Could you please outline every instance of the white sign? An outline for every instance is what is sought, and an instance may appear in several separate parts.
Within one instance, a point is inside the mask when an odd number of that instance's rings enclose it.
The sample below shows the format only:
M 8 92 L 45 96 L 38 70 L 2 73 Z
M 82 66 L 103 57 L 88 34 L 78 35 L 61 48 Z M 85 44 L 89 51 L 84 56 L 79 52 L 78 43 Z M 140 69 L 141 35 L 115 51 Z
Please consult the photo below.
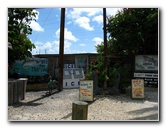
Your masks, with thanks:
M 157 71 L 158 69 L 158 55 L 137 55 L 135 58 L 135 70 L 152 71 Z
M 73 64 L 66 64 L 65 63 L 64 68 L 75 68 L 75 65 Z
M 79 88 L 80 84 L 80 80 L 78 79 L 63 79 L 63 88 Z
M 85 78 L 83 68 L 66 68 L 68 69 L 64 69 L 63 80 L 63 88 L 79 88 L 80 84 L 80 80 L 86 79 Z
M 144 80 L 142 79 L 133 79 L 131 80 L 132 84 L 132 98 L 144 98 L 145 97 L 144 92 Z
M 80 101 L 93 101 L 93 80 L 82 80 L 81 82 L 80 80 L 80 84 L 79 97 Z
M 147 78 L 158 78 L 158 74 L 152 73 L 134 73 L 134 77 Z

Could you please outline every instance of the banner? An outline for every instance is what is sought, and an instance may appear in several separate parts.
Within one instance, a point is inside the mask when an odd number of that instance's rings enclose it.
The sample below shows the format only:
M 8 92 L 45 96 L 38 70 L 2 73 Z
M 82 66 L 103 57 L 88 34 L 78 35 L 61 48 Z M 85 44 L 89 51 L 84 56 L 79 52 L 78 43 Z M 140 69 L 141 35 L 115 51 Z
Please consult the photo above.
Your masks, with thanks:
M 79 97 L 80 101 L 93 101 L 93 81 L 91 80 L 83 80 L 81 81 L 80 82 Z
M 142 79 L 132 79 L 132 98 L 144 98 L 144 80 Z

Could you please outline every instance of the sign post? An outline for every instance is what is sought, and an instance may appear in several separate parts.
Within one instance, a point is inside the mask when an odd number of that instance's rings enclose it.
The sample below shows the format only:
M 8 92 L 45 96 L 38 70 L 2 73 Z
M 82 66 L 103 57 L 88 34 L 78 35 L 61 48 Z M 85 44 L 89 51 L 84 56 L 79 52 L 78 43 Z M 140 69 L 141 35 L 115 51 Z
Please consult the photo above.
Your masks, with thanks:
M 131 83 L 132 81 L 132 98 L 139 99 L 143 99 L 145 97 L 144 94 L 144 80 L 142 79 L 132 79 Z
M 80 83 L 79 96 L 79 100 L 82 101 L 93 101 L 93 80 L 81 80 Z

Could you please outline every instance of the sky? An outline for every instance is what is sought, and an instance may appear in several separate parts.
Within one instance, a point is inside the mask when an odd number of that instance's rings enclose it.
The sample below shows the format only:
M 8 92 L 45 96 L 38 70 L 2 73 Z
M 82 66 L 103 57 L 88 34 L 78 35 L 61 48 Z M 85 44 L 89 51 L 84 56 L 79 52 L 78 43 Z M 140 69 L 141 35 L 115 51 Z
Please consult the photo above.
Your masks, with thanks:
M 96 45 L 101 43 L 102 42 L 103 42 L 103 8 L 65 8 L 65 17 L 64 48 L 64 52 L 65 54 L 78 53 L 97 53 L 96 50 Z M 36 23 L 34 20 L 30 25 L 33 30 L 32 35 L 29 35 L 28 37 L 36 47 L 36 48 L 32 50 L 32 55 L 39 54 L 59 54 L 59 42 L 60 26 L 61 8 L 41 8 L 33 10 L 38 13 L 38 14 L 36 18 Z M 114 16 L 118 11 L 119 10 L 123 9 L 121 8 L 106 8 L 106 15 L 109 16 Z

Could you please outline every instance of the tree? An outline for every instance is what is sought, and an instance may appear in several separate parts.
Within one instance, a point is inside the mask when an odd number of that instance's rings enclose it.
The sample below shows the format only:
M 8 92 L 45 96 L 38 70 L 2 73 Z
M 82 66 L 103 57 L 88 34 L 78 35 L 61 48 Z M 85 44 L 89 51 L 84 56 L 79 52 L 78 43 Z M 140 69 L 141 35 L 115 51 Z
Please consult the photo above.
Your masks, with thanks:
M 113 74 L 117 71 L 121 74 L 121 85 L 129 85 L 125 83 L 130 83 L 133 74 L 132 69 L 134 72 L 134 63 L 135 55 L 140 54 L 158 54 L 158 9 L 156 8 L 127 8 L 129 9 L 124 8 L 123 10 L 118 12 L 118 14 L 114 16 L 110 16 L 108 19 L 107 28 L 107 34 L 108 32 L 110 38 L 108 39 L 107 44 L 107 48 L 108 68 L 108 75 L 103 73 L 105 72 L 103 71 L 102 71 L 104 56 L 103 58 L 104 50 L 104 43 L 101 44 L 96 47 L 97 51 L 99 54 L 97 61 L 98 63 L 95 65 L 99 71 L 99 79 L 104 80 L 102 79 L 107 79 L 110 85 L 114 85 L 114 78 Z M 112 64 L 111 64 L 112 59 L 116 63 Z M 126 61 L 125 64 L 121 60 Z
M 35 20 L 35 18 L 37 14 L 38 13 L 34 12 L 32 8 L 8 8 L 8 43 L 9 41 L 12 45 L 12 49 L 8 49 L 8 64 L 11 65 L 16 61 L 14 60 L 23 60 L 27 57 L 31 57 L 32 56 L 31 52 L 34 47 L 35 49 L 35 46 L 30 40 L 27 36 L 30 34 L 32 34 L 32 30 L 30 26 L 31 21 Z
M 123 10 L 118 13 L 115 17 L 110 17 L 107 26 L 107 31 L 110 35 L 111 39 L 107 42 L 111 43 L 110 45 L 110 49 L 113 53 L 121 55 L 127 54 L 132 56 L 138 54 L 158 54 L 158 9 L 156 8 L 127 8 L 129 9 L 124 8 Z

